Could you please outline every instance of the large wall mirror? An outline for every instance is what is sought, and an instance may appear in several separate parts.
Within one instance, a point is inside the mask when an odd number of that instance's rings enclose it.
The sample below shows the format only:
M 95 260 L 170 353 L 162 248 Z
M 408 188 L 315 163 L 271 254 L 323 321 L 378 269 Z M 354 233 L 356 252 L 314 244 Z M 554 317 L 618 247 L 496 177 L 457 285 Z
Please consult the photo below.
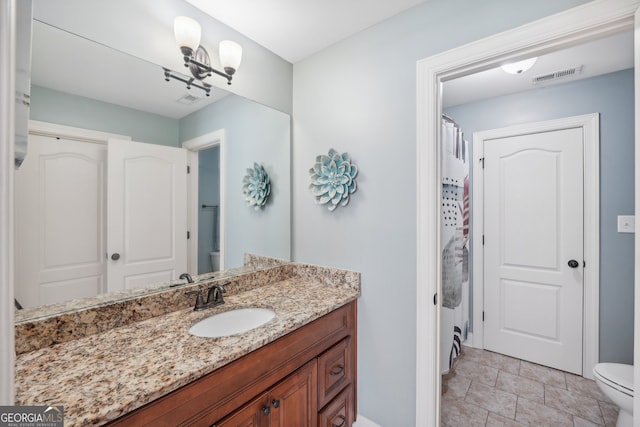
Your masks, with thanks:
M 287 260 L 290 256 L 290 121 L 289 115 L 214 87 L 209 97 L 199 89 L 172 79 L 166 82 L 162 64 L 153 64 L 39 21 L 33 20 L 30 123 L 36 130 L 30 133 L 26 159 L 16 174 L 16 182 L 31 163 L 38 161 L 37 150 L 64 143 L 46 124 L 51 124 L 129 137 L 129 144 L 144 144 L 184 151 L 181 144 L 211 135 L 224 135 L 222 140 L 211 141 L 211 148 L 186 154 L 187 162 L 197 166 L 199 194 L 170 209 L 184 210 L 191 220 L 190 228 L 197 231 L 197 260 L 191 258 L 184 270 L 169 267 L 153 283 L 177 280 L 182 272 L 199 275 L 218 269 L 216 262 L 223 258 L 223 270 L 245 269 L 243 256 L 247 253 Z M 20 287 L 24 277 L 16 277 L 16 298 L 26 309 L 43 304 L 59 304 L 70 299 L 92 296 L 83 292 L 102 294 L 114 289 L 108 286 L 104 273 L 75 294 L 64 283 L 64 271 L 71 268 L 65 254 L 76 252 L 86 255 L 89 251 L 83 248 L 76 237 L 85 229 L 70 216 L 86 207 L 88 198 L 100 217 L 107 215 L 107 190 L 78 189 L 75 194 L 58 196 L 46 191 L 57 183 L 57 190 L 86 181 L 75 167 L 82 167 L 83 161 L 54 163 L 59 175 L 33 187 L 16 187 L 17 197 L 27 196 L 26 212 L 17 211 L 16 250 L 16 259 L 33 267 L 16 266 L 16 275 L 46 282 L 27 291 Z M 272 190 L 266 206 L 257 210 L 248 205 L 242 193 L 242 180 L 254 163 L 262 164 L 270 175 Z M 104 220 L 104 227 L 88 245 L 95 254 L 80 259 L 80 263 L 96 263 L 108 267 L 113 255 L 106 246 L 107 224 Z M 153 192 L 143 188 L 140 193 L 127 199 L 130 206 L 153 204 Z M 56 229 L 46 229 L 40 216 L 32 212 L 56 207 L 52 224 L 58 224 Z M 31 230 L 37 230 L 30 246 L 25 246 L 22 237 Z M 69 145 L 80 144 L 91 148 L 101 144 L 70 139 Z M 150 222 L 165 212 L 163 207 L 147 215 Z M 39 222 L 32 227 L 24 225 L 27 220 Z M 120 288 L 138 287 L 134 281 Z M 37 278 L 48 268 L 47 279 Z M 111 150 L 109 141 L 101 149 Z M 35 187 L 38 195 L 28 193 Z M 173 70 L 184 74 L 186 70 Z M 138 227 L 146 222 L 144 217 Z

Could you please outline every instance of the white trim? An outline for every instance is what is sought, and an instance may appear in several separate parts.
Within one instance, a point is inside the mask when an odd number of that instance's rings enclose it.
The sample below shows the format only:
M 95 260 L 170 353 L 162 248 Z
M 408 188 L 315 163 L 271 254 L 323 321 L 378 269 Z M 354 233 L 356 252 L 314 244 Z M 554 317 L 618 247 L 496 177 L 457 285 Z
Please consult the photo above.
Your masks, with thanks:
M 575 128 L 581 128 L 583 132 L 583 166 L 584 242 L 584 259 L 588 267 L 584 269 L 583 290 L 583 309 L 582 372 L 584 377 L 593 379 L 592 369 L 599 360 L 599 202 L 599 113 L 584 115 L 524 124 L 477 132 L 473 133 L 473 165 L 479 165 L 479 161 L 483 154 L 485 141 L 503 137 Z M 483 309 L 484 278 L 483 259 L 484 247 L 480 238 L 473 238 L 474 265 L 473 270 L 473 323 L 474 327 L 473 346 L 477 348 L 484 348 L 484 336 L 482 315 Z M 484 234 L 483 219 L 484 174 L 481 167 L 473 167 L 473 235 L 477 237 Z
M 67 139 L 106 144 L 109 139 L 132 140 L 131 136 L 117 134 L 63 125 L 52 123 L 33 120 L 29 120 L 29 134 L 53 137 L 59 137 Z
M 14 405 L 14 377 L 15 373 L 14 332 L 14 268 L 13 243 L 14 237 L 13 186 L 15 130 L 15 77 L 16 5 L 15 0 L 0 1 L 0 235 L 5 237 L 0 239 L 0 336 L 3 337 L 0 347 L 0 405 Z
M 417 225 L 417 271 L 416 294 L 417 303 L 416 350 L 416 426 L 438 426 L 440 418 L 439 333 L 439 306 L 433 304 L 433 295 L 440 290 L 439 234 L 440 222 L 438 211 L 440 165 L 439 156 L 440 120 L 442 111 L 441 82 L 497 66 L 503 61 L 538 55 L 616 32 L 632 28 L 634 13 L 639 4 L 639 0 L 595 0 L 583 5 L 448 51 L 417 62 Z
M 634 209 L 636 218 L 640 218 L 640 149 L 638 149 L 640 141 L 640 105 L 640 10 L 635 13 L 634 26 L 634 104 L 635 112 L 634 116 L 635 130 L 635 171 L 634 175 L 635 189 L 635 205 Z M 638 231 L 640 228 L 636 225 L 636 233 L 634 237 L 634 318 L 634 368 L 634 384 L 640 384 L 640 365 L 640 291 L 640 272 L 639 268 L 640 262 L 640 240 L 638 237 Z M 633 413 L 640 414 L 640 399 L 634 397 L 633 404 Z M 640 418 L 637 414 L 635 420 L 636 427 Z
M 225 236 L 226 186 L 226 133 L 225 129 L 220 129 L 183 142 L 182 147 L 190 151 L 189 156 L 189 164 L 191 168 L 191 174 L 189 175 L 188 194 L 188 200 L 189 208 L 188 212 L 190 235 L 188 246 L 188 267 L 191 274 L 197 274 L 198 246 L 198 213 L 199 209 L 198 202 L 198 171 L 199 167 L 198 152 L 217 145 L 220 145 L 220 206 L 219 210 L 220 232 L 220 269 L 224 271 L 225 259 Z

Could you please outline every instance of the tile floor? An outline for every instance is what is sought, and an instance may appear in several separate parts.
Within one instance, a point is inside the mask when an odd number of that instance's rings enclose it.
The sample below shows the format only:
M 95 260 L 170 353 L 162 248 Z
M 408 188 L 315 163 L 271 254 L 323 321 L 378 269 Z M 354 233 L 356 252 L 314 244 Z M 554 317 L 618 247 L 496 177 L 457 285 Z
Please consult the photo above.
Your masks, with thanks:
M 502 426 L 544 426 L 555 427 L 564 426 L 577 427 L 600 426 L 615 426 L 617 415 L 617 407 L 605 396 L 599 390 L 595 382 L 572 374 L 491 352 L 463 346 L 462 354 L 456 359 L 452 371 L 442 377 L 441 427 Z

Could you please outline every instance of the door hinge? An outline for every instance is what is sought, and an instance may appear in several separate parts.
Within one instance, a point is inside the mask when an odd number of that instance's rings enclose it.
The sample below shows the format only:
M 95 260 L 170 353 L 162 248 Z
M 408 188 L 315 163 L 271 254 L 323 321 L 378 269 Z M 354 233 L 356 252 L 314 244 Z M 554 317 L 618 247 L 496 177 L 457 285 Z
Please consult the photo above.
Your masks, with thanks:
M 190 239 L 190 231 L 187 231 L 187 239 Z
M 482 235 L 482 245 L 486 244 L 485 243 L 485 237 L 486 236 Z
M 437 305 L 437 293 L 435 293 L 433 297 L 433 301 L 434 305 Z
M 482 315 L 482 320 L 484 323 L 485 319 L 485 314 L 483 310 Z
M 482 156 L 479 160 L 482 166 L 482 169 L 484 169 L 485 162 L 485 158 L 483 157 Z
M 190 174 L 190 167 L 191 166 L 187 165 L 187 174 Z

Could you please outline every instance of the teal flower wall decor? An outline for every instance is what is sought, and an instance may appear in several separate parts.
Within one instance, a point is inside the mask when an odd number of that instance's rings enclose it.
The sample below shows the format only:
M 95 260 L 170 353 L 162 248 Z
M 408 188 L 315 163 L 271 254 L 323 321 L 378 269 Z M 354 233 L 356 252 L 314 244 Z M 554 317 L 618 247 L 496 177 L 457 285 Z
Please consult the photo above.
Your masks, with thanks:
M 321 155 L 317 156 L 314 166 L 309 171 L 311 182 L 309 188 L 311 192 L 315 197 L 316 204 L 326 204 L 329 211 L 335 210 L 339 204 L 341 206 L 346 206 L 350 199 L 350 195 L 356 191 L 356 183 L 355 178 L 357 174 L 358 170 L 356 165 L 352 163 L 348 153 L 339 154 L 335 149 L 330 149 L 327 155 Z
M 242 190 L 246 201 L 248 202 L 249 206 L 254 206 L 254 210 L 258 210 L 265 205 L 269 197 L 271 189 L 270 179 L 268 174 L 262 165 L 255 163 L 253 168 L 247 168 L 247 174 L 243 179 L 243 185 Z

